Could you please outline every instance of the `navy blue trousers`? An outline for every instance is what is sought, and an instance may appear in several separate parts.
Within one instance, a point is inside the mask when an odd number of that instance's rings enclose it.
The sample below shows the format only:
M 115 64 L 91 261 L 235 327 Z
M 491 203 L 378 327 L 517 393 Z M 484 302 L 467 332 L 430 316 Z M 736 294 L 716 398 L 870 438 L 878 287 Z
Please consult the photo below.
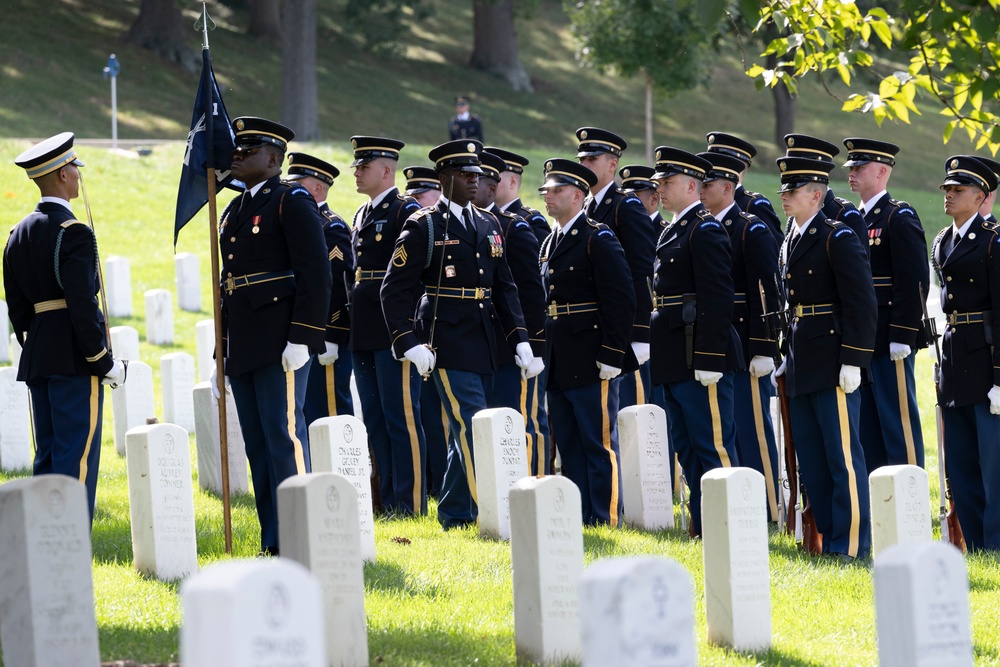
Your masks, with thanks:
M 278 362 L 229 378 L 243 435 L 253 483 L 256 506 L 261 526 L 261 542 L 262 550 L 279 548 L 278 532 L 277 487 L 284 479 L 311 471 L 308 442 L 308 427 L 302 410 L 311 361 L 293 373 L 286 373 Z
M 102 435 L 103 391 L 99 378 L 95 376 L 53 376 L 29 381 L 27 385 L 31 395 L 36 453 L 33 464 L 33 475 L 63 474 L 77 479 L 86 486 L 88 505 L 92 522 L 96 503 L 96 492 Z
M 318 419 L 331 416 L 354 415 L 353 399 L 350 387 L 350 380 L 353 369 L 352 355 L 346 353 L 346 345 L 343 353 L 332 365 L 324 366 L 313 356 L 309 374 L 306 395 L 303 411 L 308 424 L 311 424 Z
M 520 413 L 525 423 L 528 469 L 530 475 L 545 475 L 550 474 L 551 441 L 548 420 L 544 404 L 544 395 L 541 389 L 544 385 L 544 373 L 526 381 L 521 378 L 521 370 L 516 364 L 512 363 L 499 368 L 494 378 L 492 395 L 488 402 L 490 408 L 505 407 L 513 409 Z
M 734 400 L 736 432 L 736 444 L 740 465 L 754 469 L 764 475 L 767 511 L 771 521 L 778 521 L 778 474 L 780 466 L 770 408 L 770 400 L 775 392 L 768 376 L 755 378 L 746 370 L 735 372 L 734 383 Z
M 942 408 L 947 472 L 959 520 L 967 547 L 970 551 L 979 549 L 1000 550 L 1000 416 L 990 414 L 988 402 L 955 408 Z
M 427 381 L 422 383 L 420 395 L 420 416 L 426 443 L 426 451 L 424 467 L 424 482 L 428 495 L 439 499 L 448 457 L 448 416 L 442 404 L 435 381 Z
M 872 383 L 861 389 L 860 428 L 860 438 L 864 451 L 867 468 L 869 472 L 883 466 L 908 464 L 924 467 L 924 446 L 915 390 L 914 369 L 916 352 L 912 352 L 907 358 L 893 362 L 887 354 L 873 356 L 869 367 Z

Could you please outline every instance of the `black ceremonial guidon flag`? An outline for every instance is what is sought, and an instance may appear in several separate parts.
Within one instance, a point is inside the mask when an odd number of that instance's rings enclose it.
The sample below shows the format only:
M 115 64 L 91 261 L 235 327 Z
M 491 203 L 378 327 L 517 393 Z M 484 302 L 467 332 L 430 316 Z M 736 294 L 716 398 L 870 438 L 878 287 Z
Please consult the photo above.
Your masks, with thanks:
M 232 178 L 229 170 L 234 149 L 234 134 L 212 69 L 208 48 L 203 50 L 203 69 L 192 116 L 191 128 L 188 135 L 178 193 L 175 218 L 174 241 L 175 247 L 179 231 L 208 201 L 207 169 L 213 166 L 216 170 L 216 192 L 231 184 Z

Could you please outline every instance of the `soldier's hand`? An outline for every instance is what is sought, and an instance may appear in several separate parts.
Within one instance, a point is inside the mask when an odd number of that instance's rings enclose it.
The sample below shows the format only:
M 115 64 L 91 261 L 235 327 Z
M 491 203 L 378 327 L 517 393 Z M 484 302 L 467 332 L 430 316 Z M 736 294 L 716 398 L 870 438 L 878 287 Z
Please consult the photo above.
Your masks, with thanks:
M 221 399 L 222 395 L 217 375 L 217 365 L 213 363 L 209 381 L 213 397 L 217 400 Z M 228 389 L 229 384 L 229 380 L 228 376 L 223 376 L 224 382 Z
M 418 345 L 409 349 L 404 353 L 404 357 L 408 360 L 413 363 L 416 369 L 421 376 L 427 376 L 433 370 L 435 363 L 435 356 L 432 350 L 426 346 L 422 345 Z
M 761 378 L 775 370 L 774 360 L 771 357 L 762 355 L 754 355 L 751 360 L 749 370 L 750 374 L 755 378 Z
M 101 381 L 103 385 L 108 385 L 114 389 L 124 384 L 127 374 L 127 362 L 120 359 L 114 359 L 112 369 L 103 377 Z
M 610 380 L 616 377 L 621 373 L 621 369 L 600 362 L 596 362 L 599 370 L 599 376 L 601 380 Z
M 641 342 L 631 342 L 631 347 L 639 365 L 641 365 L 650 359 L 650 344 Z
M 708 387 L 708 386 L 716 384 L 723 378 L 723 372 L 705 371 L 694 369 L 694 378 L 704 386 Z
M 545 368 L 543 360 L 541 357 L 534 357 L 528 367 L 522 370 L 522 378 L 526 380 L 538 376 Z
M 533 352 L 529 343 L 522 342 L 517 344 L 515 351 L 515 361 L 518 367 L 524 370 L 528 368 L 534 358 Z
M 839 380 L 840 388 L 847 394 L 851 393 L 858 389 L 861 381 L 860 372 L 860 367 L 844 364 L 841 368 Z
M 288 342 L 282 354 L 281 361 L 284 372 L 293 372 L 299 369 L 309 361 L 309 350 L 307 345 Z
M 896 361 L 904 359 L 910 355 L 911 349 L 909 345 L 898 343 L 890 342 L 889 356 L 892 361 Z
M 786 371 L 787 357 L 783 358 L 780 364 L 771 374 L 771 382 L 773 387 L 777 390 L 777 378 L 785 374 Z
M 990 402 L 990 412 L 994 415 L 1000 415 L 1000 386 L 994 385 L 987 394 Z
M 318 355 L 318 360 L 321 365 L 326 366 L 334 364 L 339 358 L 339 345 L 328 341 L 325 342 L 326 351 Z

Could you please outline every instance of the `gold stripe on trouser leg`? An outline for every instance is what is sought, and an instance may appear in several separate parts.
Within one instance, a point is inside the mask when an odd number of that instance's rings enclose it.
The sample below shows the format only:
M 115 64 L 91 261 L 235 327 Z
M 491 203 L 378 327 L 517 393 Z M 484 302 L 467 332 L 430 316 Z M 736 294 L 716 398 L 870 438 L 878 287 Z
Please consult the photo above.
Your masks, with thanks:
M 536 467 L 535 471 L 528 471 L 537 476 L 544 475 L 546 463 L 546 459 L 548 455 L 545 444 L 545 437 L 541 430 L 539 417 L 540 403 L 545 397 L 541 396 L 540 383 L 537 376 L 531 384 L 534 389 L 532 406 L 530 418 L 534 427 L 535 435 Z
M 99 393 L 101 387 L 98 376 L 91 376 L 90 399 L 90 409 L 88 433 L 84 449 L 79 466 L 79 481 L 85 485 L 88 472 L 88 461 L 94 435 L 96 431 L 97 424 Z
M 468 440 L 468 427 L 461 415 L 460 405 L 451 388 L 446 369 L 438 369 L 446 396 L 445 396 L 452 408 L 452 413 L 459 425 L 459 432 L 456 437 L 459 443 L 466 468 L 467 482 L 472 500 L 478 504 L 478 498 L 474 467 L 471 456 Z
M 529 464 L 533 459 L 533 455 L 535 451 L 535 437 L 528 433 L 527 424 L 528 426 L 530 416 L 527 409 L 528 381 L 522 378 L 520 382 L 520 390 L 519 403 L 520 411 L 525 427 L 525 436 L 527 460 Z
M 634 378 L 636 390 L 636 405 L 642 405 L 647 403 L 644 391 L 644 387 L 642 381 L 640 371 L 636 370 L 634 373 Z
M 727 468 L 731 466 L 731 462 L 727 451 L 724 446 L 723 442 L 721 418 L 718 400 L 718 388 L 717 384 L 712 384 L 707 387 L 712 425 L 714 446 L 723 467 Z
M 323 367 L 325 378 L 325 382 L 327 405 L 327 414 L 330 416 L 337 416 L 335 378 L 334 365 L 331 364 Z
M 402 365 L 402 394 L 405 418 L 410 445 L 414 484 L 412 500 L 415 514 L 420 514 L 422 507 L 422 485 L 423 481 L 422 464 L 419 447 L 419 440 L 414 409 L 411 394 L 411 361 L 403 359 Z
M 857 481 L 853 465 L 849 421 L 846 402 L 846 395 L 841 388 L 837 386 L 836 391 L 841 443 L 844 461 L 848 477 L 848 484 L 851 503 L 851 525 L 849 535 L 849 542 L 848 555 L 857 558 L 860 528 L 860 513 Z
M 611 466 L 611 496 L 609 510 L 610 526 L 618 526 L 619 473 L 617 458 L 612 448 L 610 416 L 608 410 L 608 403 L 610 380 L 601 380 L 602 440 L 603 445 L 608 453 Z
M 772 474 L 772 464 L 764 427 L 764 422 L 760 399 L 760 389 L 758 379 L 750 375 L 751 398 L 753 405 L 753 411 L 756 435 L 765 478 L 767 499 L 771 520 L 776 521 L 778 517 L 777 499 Z
M 896 375 L 897 391 L 901 424 L 906 449 L 907 463 L 915 466 L 917 462 L 910 417 L 904 364 L 905 359 L 894 361 Z
M 297 474 L 306 474 L 302 444 L 299 440 L 296 434 L 296 412 L 295 389 L 295 373 L 286 371 L 286 422 L 287 428 L 293 447 Z

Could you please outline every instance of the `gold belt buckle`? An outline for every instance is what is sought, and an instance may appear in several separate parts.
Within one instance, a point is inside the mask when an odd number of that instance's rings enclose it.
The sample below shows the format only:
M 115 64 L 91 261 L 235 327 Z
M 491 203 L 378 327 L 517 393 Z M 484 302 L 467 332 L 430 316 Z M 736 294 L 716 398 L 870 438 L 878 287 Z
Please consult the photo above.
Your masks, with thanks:
M 475 288 L 474 297 L 476 300 L 485 300 L 485 288 L 477 287 Z
M 227 294 L 227 295 L 231 295 L 235 289 L 235 282 L 234 277 L 230 276 L 225 279 L 224 283 L 224 288 Z
M 796 318 L 802 318 L 804 310 L 802 304 L 797 304 L 793 310 L 793 316 Z
M 355 277 L 355 282 L 361 282 L 362 278 L 362 269 L 359 267 L 356 268 Z
M 548 315 L 551 317 L 556 317 L 558 314 L 558 308 L 557 304 L 553 302 L 553 303 L 549 304 L 548 309 Z

